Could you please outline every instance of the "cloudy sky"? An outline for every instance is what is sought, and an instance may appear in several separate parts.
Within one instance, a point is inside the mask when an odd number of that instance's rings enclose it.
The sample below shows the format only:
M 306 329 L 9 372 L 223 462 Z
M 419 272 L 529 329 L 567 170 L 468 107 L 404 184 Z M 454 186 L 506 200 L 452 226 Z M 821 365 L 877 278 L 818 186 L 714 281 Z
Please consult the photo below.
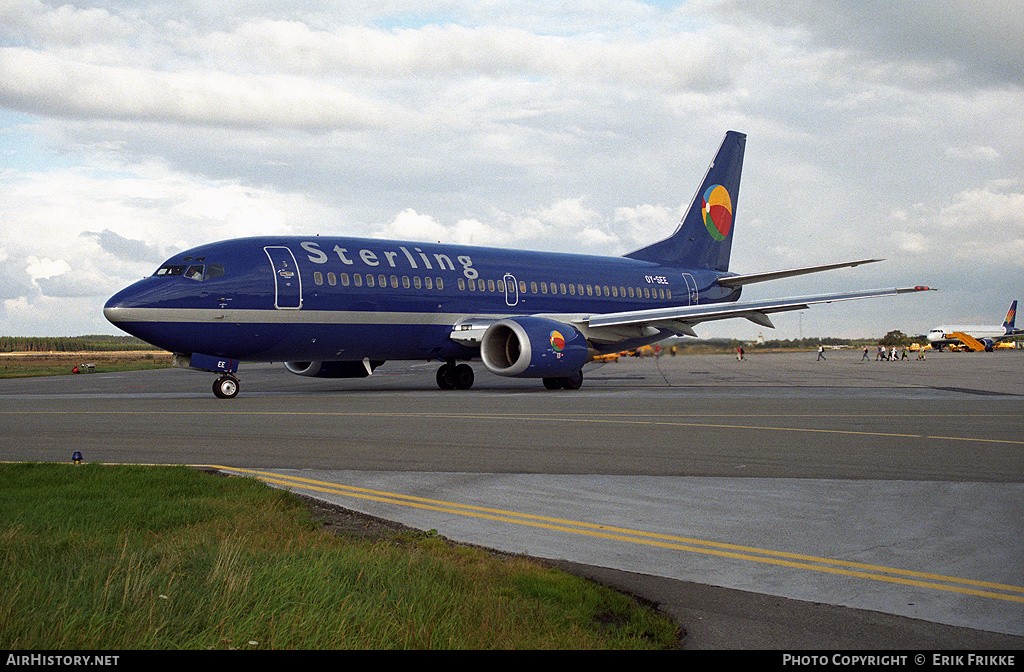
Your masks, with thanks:
M 883 264 L 747 287 L 747 299 L 861 288 L 929 284 L 941 292 L 824 306 L 777 317 L 773 337 L 881 335 L 892 328 L 916 335 L 941 322 L 999 323 L 1024 284 L 1024 3 L 984 0 L 937 3 L 932 0 L 659 0 L 384 0 L 372 3 L 254 0 L 96 1 L 0 0 L 0 335 L 117 333 L 101 316 L 104 299 L 180 250 L 217 239 L 256 234 L 352 235 L 619 255 L 660 239 L 672 231 L 727 129 L 748 134 L 744 175 L 737 210 L 731 270 L 749 272 L 875 257 Z M 700 336 L 753 338 L 763 329 L 741 320 L 701 326 Z

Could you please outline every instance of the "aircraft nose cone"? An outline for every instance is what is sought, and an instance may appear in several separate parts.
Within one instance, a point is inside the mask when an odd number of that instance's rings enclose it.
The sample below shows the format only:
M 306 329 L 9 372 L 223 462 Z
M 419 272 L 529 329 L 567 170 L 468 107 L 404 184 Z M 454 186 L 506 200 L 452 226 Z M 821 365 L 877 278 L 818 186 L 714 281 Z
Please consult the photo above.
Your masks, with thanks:
M 138 321 L 143 312 L 141 309 L 150 308 L 157 305 L 162 294 L 161 289 L 157 284 L 153 283 L 151 278 L 145 278 L 121 290 L 108 299 L 104 306 L 103 312 L 106 319 L 116 326 L 127 331 L 125 324 Z
M 104 306 L 103 311 L 104 317 L 115 326 L 126 321 L 127 319 L 126 311 L 137 304 L 132 298 L 134 293 L 132 290 L 133 286 L 120 291 L 107 300 Z

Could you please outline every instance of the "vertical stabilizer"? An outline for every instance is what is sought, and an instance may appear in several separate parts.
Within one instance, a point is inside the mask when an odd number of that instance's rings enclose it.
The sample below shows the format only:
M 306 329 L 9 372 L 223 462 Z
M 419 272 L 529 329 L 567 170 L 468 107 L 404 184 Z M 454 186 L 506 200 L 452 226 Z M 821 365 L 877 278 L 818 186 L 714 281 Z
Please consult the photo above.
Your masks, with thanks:
M 730 130 L 726 135 L 677 230 L 668 238 L 626 255 L 630 258 L 667 265 L 723 271 L 728 271 L 732 240 L 733 226 L 737 206 L 746 135 Z
M 1014 300 L 1011 304 L 1003 324 L 1003 326 L 1007 334 L 1012 333 L 1015 329 L 1015 315 L 1017 304 L 1017 300 Z

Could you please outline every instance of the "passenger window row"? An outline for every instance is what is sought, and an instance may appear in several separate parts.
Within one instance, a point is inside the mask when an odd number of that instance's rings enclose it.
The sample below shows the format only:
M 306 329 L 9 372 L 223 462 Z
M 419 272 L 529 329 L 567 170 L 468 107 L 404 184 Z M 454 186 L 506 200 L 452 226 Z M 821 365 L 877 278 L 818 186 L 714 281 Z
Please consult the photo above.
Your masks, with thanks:
M 443 280 L 439 277 L 434 278 L 415 276 L 411 278 L 406 276 L 399 277 L 395 275 L 354 274 L 350 277 L 348 273 L 337 274 L 333 272 L 323 273 L 319 271 L 313 273 L 314 283 L 318 286 L 324 286 L 326 277 L 326 285 L 335 286 L 339 284 L 344 287 L 352 286 L 357 287 L 389 287 L 397 289 L 400 285 L 404 288 L 427 289 L 443 290 L 444 286 Z
M 664 300 L 672 298 L 671 289 L 665 288 L 588 285 L 581 284 L 531 281 L 529 285 L 529 293 L 535 295 L 595 296 L 600 297 L 657 299 Z M 316 271 L 313 275 L 315 285 L 369 287 L 397 287 L 433 290 L 444 290 L 444 285 L 442 278 L 398 276 L 394 275 L 355 274 L 327 272 Z M 458 278 L 457 285 L 460 291 L 495 293 L 517 292 L 521 295 L 528 294 L 526 281 L 518 281 L 518 287 L 510 283 L 508 288 L 504 279 L 495 280 L 471 279 Z

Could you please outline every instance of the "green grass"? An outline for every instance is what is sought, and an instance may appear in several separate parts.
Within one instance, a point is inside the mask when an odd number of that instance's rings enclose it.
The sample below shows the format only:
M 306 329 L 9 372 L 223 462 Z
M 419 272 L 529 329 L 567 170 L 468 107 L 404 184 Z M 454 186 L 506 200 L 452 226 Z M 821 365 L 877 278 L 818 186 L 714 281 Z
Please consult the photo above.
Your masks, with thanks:
M 67 375 L 71 375 L 75 366 L 87 363 L 95 364 L 95 368 L 89 374 L 82 371 L 79 375 L 164 368 L 170 367 L 170 355 L 166 353 L 136 353 L 128 356 L 97 352 L 98 353 L 60 354 L 34 354 L 26 356 L 0 355 L 0 378 L 10 378 Z
M 524 558 L 499 556 L 424 534 L 399 534 L 376 542 L 324 533 L 299 498 L 250 479 L 216 477 L 183 467 L 139 467 L 94 465 L 0 464 L 0 649 L 551 649 L 672 648 L 678 645 L 678 629 L 668 618 L 620 593 Z

